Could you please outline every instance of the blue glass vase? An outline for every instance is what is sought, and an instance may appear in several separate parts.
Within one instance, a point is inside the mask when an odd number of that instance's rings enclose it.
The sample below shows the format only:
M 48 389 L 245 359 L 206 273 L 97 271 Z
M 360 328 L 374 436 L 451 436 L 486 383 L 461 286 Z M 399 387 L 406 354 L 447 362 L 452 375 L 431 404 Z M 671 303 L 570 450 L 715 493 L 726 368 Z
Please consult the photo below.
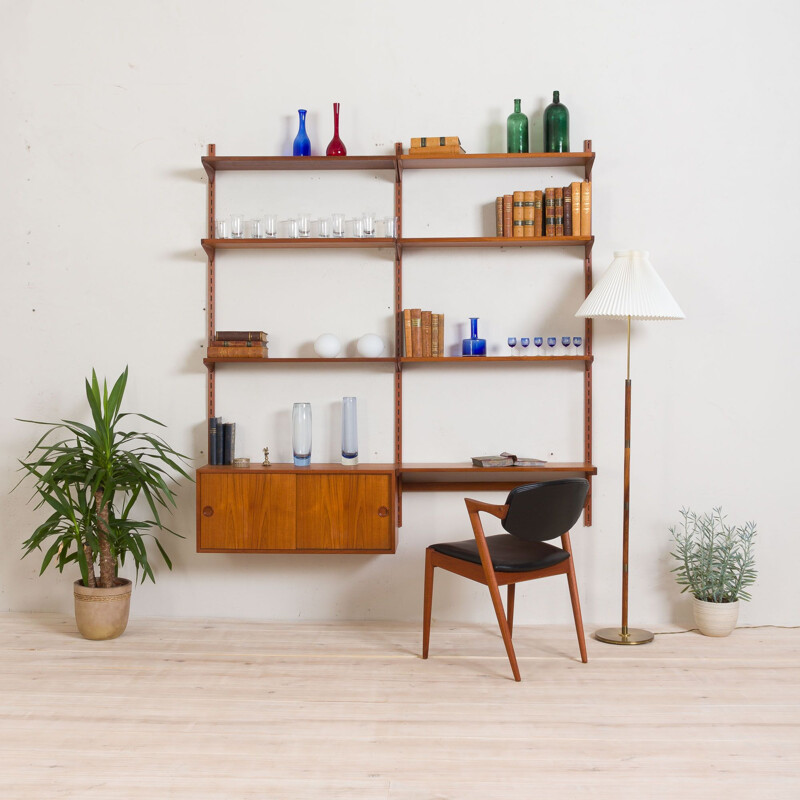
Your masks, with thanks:
M 293 143 L 293 156 L 311 156 L 311 147 L 309 138 L 306 132 L 305 123 L 306 109 L 298 109 L 299 121 L 299 129 Z
M 462 339 L 462 356 L 486 356 L 486 340 L 478 338 L 477 327 L 478 318 L 470 318 L 470 325 L 471 335 L 469 339 Z

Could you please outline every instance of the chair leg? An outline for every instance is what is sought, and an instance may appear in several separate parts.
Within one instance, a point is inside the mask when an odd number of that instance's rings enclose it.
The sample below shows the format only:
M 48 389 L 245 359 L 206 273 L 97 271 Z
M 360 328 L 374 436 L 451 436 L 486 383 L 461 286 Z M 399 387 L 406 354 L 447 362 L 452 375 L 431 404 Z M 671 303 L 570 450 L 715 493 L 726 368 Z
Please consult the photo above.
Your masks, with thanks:
M 515 591 L 515 584 L 508 584 L 507 589 L 507 611 L 506 613 L 509 631 L 509 635 L 513 637 L 513 621 L 514 613 Z
M 426 551 L 425 569 L 424 590 L 423 633 L 423 638 L 422 659 L 428 659 L 432 607 L 432 599 L 434 575 L 434 566 L 432 565 L 431 554 L 429 547 Z
M 583 625 L 577 585 L 572 557 L 570 556 L 567 575 L 571 601 L 582 662 L 587 663 L 588 659 L 587 655 Z
M 511 633 L 503 607 L 500 591 L 494 574 L 490 573 L 487 577 L 487 581 L 491 597 L 501 631 L 502 636 L 511 666 L 515 681 L 521 681 L 519 670 L 512 642 Z

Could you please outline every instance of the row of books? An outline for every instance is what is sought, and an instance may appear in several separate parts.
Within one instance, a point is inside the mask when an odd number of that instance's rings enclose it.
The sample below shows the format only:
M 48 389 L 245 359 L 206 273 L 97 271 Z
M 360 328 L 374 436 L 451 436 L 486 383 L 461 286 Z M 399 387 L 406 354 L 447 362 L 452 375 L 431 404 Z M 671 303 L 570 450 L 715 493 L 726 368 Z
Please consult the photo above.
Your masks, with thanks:
M 404 343 L 404 357 L 444 357 L 444 314 L 434 313 L 430 311 L 418 309 L 404 309 L 402 313 L 403 317 Z
M 260 331 L 217 331 L 213 339 L 209 344 L 207 354 L 209 358 L 239 357 L 252 358 L 268 358 L 268 338 L 266 332 Z
M 208 423 L 208 464 L 213 465 L 231 465 L 235 457 L 235 443 L 236 423 L 227 422 L 223 423 L 221 417 L 210 417 Z
M 450 136 L 448 137 L 419 137 L 411 138 L 411 142 L 408 153 L 410 155 L 429 156 L 456 155 L 466 153 L 460 142 L 460 138 L 456 136 Z
M 501 237 L 525 238 L 591 236 L 591 181 L 578 181 L 564 187 L 550 187 L 543 190 L 527 191 L 518 191 L 496 198 L 496 236 Z

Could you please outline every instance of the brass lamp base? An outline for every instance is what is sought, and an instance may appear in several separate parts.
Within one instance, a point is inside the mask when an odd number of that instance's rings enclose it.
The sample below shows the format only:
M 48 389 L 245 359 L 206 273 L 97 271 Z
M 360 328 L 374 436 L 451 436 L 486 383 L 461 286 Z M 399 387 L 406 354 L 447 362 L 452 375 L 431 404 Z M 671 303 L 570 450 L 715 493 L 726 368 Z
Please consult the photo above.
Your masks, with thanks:
M 624 645 L 634 645 L 645 644 L 653 641 L 654 637 L 653 633 L 647 630 L 641 629 L 629 628 L 624 631 L 620 628 L 607 628 L 598 630 L 595 634 L 595 638 L 600 641 L 606 643 Z

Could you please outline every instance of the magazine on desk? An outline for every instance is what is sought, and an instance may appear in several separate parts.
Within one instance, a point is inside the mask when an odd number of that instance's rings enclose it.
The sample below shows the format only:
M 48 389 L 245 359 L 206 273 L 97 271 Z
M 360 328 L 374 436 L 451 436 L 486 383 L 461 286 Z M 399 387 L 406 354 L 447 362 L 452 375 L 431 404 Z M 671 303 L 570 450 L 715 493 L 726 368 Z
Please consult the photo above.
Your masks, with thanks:
M 531 467 L 544 466 L 548 462 L 540 459 L 524 457 L 519 457 L 514 454 L 504 452 L 497 455 L 492 455 L 472 457 L 472 465 L 478 467 L 504 467 L 508 466 Z

